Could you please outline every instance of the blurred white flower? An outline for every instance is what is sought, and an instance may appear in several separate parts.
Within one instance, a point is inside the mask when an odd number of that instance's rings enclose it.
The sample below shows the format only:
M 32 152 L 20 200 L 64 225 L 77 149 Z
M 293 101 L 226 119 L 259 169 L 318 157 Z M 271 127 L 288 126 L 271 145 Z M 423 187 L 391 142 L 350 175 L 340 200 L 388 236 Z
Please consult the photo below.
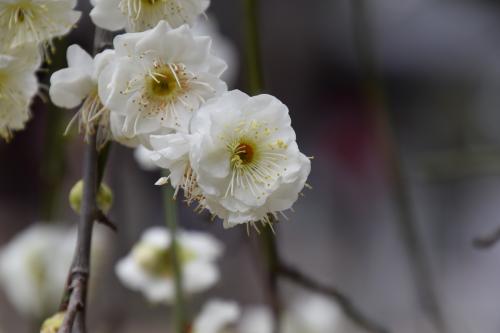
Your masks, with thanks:
M 194 321 L 192 329 L 192 333 L 222 333 L 227 332 L 227 327 L 235 324 L 240 316 L 240 309 L 237 302 L 214 299 L 205 304 L 201 312 Z M 254 333 L 262 333 L 256 330 Z
M 67 59 L 68 67 L 59 70 L 53 73 L 50 79 L 50 87 L 49 92 L 52 102 L 57 106 L 70 109 L 78 106 L 82 104 L 80 110 L 75 117 L 79 117 L 79 124 L 80 130 L 89 133 L 94 130 L 92 125 L 97 121 L 102 129 L 99 134 L 98 142 L 100 146 L 106 142 L 111 136 L 109 129 L 109 111 L 104 107 L 99 99 L 97 85 L 99 75 L 109 62 L 113 59 L 114 51 L 110 50 L 106 50 L 98 54 L 93 58 L 84 50 L 79 45 L 73 44 L 67 48 Z
M 208 0 L 90 0 L 94 7 L 90 13 L 91 18 L 94 23 L 101 28 L 113 31 L 120 30 L 125 28 L 127 32 L 141 32 L 153 28 L 162 20 L 168 21 L 169 25 L 175 28 L 185 24 L 191 25 L 200 14 L 204 13 L 211 2 Z
M 240 333 L 272 333 L 273 331 L 274 322 L 273 317 L 271 312 L 268 307 L 262 306 L 252 306 L 245 309 L 241 318 L 239 322 L 237 332 Z M 287 331 L 283 331 L 283 333 L 288 333 Z
M 81 12 L 73 10 L 76 4 L 76 0 L 2 0 L 0 3 L 0 29 L 2 32 L 0 39 L 1 44 L 16 47 L 28 43 L 40 44 L 45 52 L 47 47 L 51 45 L 52 38 L 64 35 L 70 31 L 70 30 L 80 17 Z
M 134 153 L 134 157 L 136 161 L 143 170 L 148 171 L 153 171 L 158 169 L 158 168 L 151 158 L 150 156 L 152 152 L 152 151 L 142 145 L 140 145 L 135 148 Z
M 32 99 L 38 91 L 38 82 L 35 74 L 36 70 L 40 64 L 40 58 L 34 44 L 28 44 L 18 48 L 0 50 L 0 137 L 9 140 L 12 136 L 12 131 L 24 129 L 26 123 L 30 117 L 30 106 Z
M 234 85 L 237 78 L 239 68 L 239 64 L 237 50 L 233 42 L 220 33 L 215 17 L 210 16 L 209 18 L 203 17 L 199 18 L 193 28 L 195 35 L 208 36 L 212 37 L 212 49 L 214 54 L 224 60 L 227 64 L 227 70 L 223 73 L 221 77 L 230 87 Z
M 163 20 L 154 29 L 140 33 L 129 33 L 117 36 L 114 41 L 116 58 L 102 73 L 99 79 L 99 95 L 105 106 L 120 116 L 118 120 L 123 121 L 122 134 L 131 139 L 137 135 L 152 134 L 164 128 L 186 131 L 192 114 L 209 98 L 219 95 L 228 88 L 219 78 L 227 65 L 211 53 L 209 37 L 195 37 L 186 25 L 173 30 Z
M 141 291 L 150 302 L 157 303 L 170 303 L 174 300 L 175 291 L 171 258 L 171 233 L 164 227 L 155 227 L 146 231 L 139 242 L 134 246 L 129 255 L 119 261 L 116 267 L 116 273 L 123 284 L 132 290 Z M 222 245 L 210 235 L 202 232 L 190 231 L 180 231 L 177 237 L 181 263 L 183 288 L 188 294 L 202 291 L 214 285 L 219 278 L 219 271 L 214 261 L 222 254 Z
M 226 93 L 221 97 L 208 102 L 196 113 L 191 122 L 191 133 L 190 164 L 197 178 L 197 185 L 203 194 L 204 204 L 212 213 L 223 219 L 225 228 L 242 223 L 259 221 L 269 223 L 269 216 L 291 208 L 304 186 L 310 171 L 310 160 L 299 151 L 287 107 L 274 97 L 269 95 L 251 97 L 237 90 Z
M 64 287 L 72 260 L 76 242 L 76 229 L 58 225 L 40 224 L 34 224 L 14 237 L 7 245 L 0 250 L 0 283 L 9 300 L 18 311 L 24 315 L 38 319 L 44 318 L 55 312 L 61 300 Z M 93 248 L 94 254 L 102 250 L 102 237 L 94 237 Z
M 274 320 L 270 309 L 266 306 L 251 306 L 245 307 L 241 312 L 237 303 L 227 301 L 215 300 L 208 303 L 203 309 L 201 313 L 195 321 L 193 327 L 193 333 L 273 333 Z M 286 333 L 337 333 L 345 332 L 345 318 L 337 304 L 324 296 L 315 294 L 310 294 L 295 300 L 291 304 L 286 306 L 283 312 L 281 326 L 281 332 Z
M 315 294 L 311 294 L 296 299 L 285 313 L 283 321 L 283 333 L 328 333 L 343 332 L 342 326 L 344 320 L 344 316 L 337 304 L 324 296 Z

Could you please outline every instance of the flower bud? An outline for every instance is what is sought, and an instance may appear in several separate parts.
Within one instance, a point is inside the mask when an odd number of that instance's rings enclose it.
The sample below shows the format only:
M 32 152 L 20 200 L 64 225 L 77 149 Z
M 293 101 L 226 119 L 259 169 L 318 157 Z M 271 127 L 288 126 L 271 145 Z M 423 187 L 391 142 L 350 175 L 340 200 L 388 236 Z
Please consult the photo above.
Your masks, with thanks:
M 97 202 L 98 208 L 104 212 L 107 213 L 111 207 L 113 202 L 113 194 L 110 188 L 105 184 L 101 183 L 97 196 Z M 73 187 L 70 192 L 69 197 L 69 201 L 72 208 L 75 212 L 80 213 L 83 194 L 83 180 L 79 180 Z
M 65 314 L 65 312 L 59 312 L 45 320 L 42 325 L 41 328 L 40 333 L 57 333 L 59 330 L 63 322 Z

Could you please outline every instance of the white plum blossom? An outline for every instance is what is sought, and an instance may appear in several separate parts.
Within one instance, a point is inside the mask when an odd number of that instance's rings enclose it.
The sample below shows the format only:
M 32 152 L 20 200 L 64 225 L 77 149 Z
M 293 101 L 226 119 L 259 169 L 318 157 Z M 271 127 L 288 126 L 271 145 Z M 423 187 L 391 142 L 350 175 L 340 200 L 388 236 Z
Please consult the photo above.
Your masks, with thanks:
M 41 319 L 55 312 L 59 304 L 72 260 L 76 242 L 76 229 L 59 225 L 36 223 L 15 236 L 7 245 L 0 249 L 0 283 L 8 299 L 17 310 L 25 316 L 35 319 Z M 96 233 L 93 242 L 93 255 L 99 253 L 103 246 L 103 238 Z M 93 262 L 93 270 L 97 266 Z
M 151 143 L 157 156 L 153 158 L 156 164 L 171 171 L 172 180 L 192 174 L 191 179 L 187 182 L 194 188 L 195 199 L 224 221 L 224 226 L 229 227 L 248 222 L 268 222 L 279 212 L 290 209 L 302 191 L 310 171 L 310 160 L 299 151 L 287 107 L 274 97 L 269 95 L 250 96 L 236 90 L 224 94 L 219 98 L 208 101 L 192 118 L 189 135 L 177 134 L 151 137 Z M 179 185 L 172 181 L 173 186 Z M 188 193 L 188 199 L 193 193 Z
M 194 321 L 191 333 L 219 333 L 228 332 L 227 330 L 228 326 L 234 325 L 238 320 L 241 314 L 240 308 L 236 302 L 214 299 L 205 304 L 201 312 Z M 257 331 L 253 333 L 261 333 Z
M 24 129 L 26 123 L 30 117 L 30 105 L 33 98 L 36 94 L 38 90 L 38 82 L 35 73 L 40 63 L 40 58 L 34 44 L 28 44 L 21 47 L 11 48 L 0 50 L 0 137 L 8 141 L 12 136 L 12 131 Z
M 0 44 L 15 47 L 28 43 L 32 43 L 41 45 L 44 51 L 51 43 L 52 38 L 64 35 L 68 33 L 80 17 L 81 13 L 74 10 L 77 0 L 2 0 L 0 3 L 0 29 L 2 33 L 0 36 Z
M 99 98 L 97 85 L 99 75 L 109 62 L 113 59 L 114 51 L 110 50 L 106 50 L 98 54 L 93 58 L 79 46 L 74 44 L 67 48 L 67 59 L 68 67 L 57 71 L 53 73 L 50 79 L 50 87 L 49 92 L 52 102 L 57 106 L 70 109 L 82 105 L 80 110 L 75 117 L 79 116 L 79 128 L 87 133 L 93 130 L 92 124 L 98 122 L 101 126 L 98 141 L 100 146 L 109 139 L 110 135 L 108 130 L 109 126 L 109 111 L 102 104 Z
M 128 32 L 141 32 L 153 28 L 162 20 L 167 21 L 169 25 L 175 28 L 185 24 L 191 25 L 201 13 L 202 15 L 210 4 L 210 0 L 92 0 L 91 2 L 94 7 L 90 14 L 92 21 L 101 28 L 113 31 L 124 29 Z
M 211 41 L 209 37 L 194 36 L 187 25 L 172 30 L 165 21 L 161 21 L 154 29 L 139 33 L 127 33 L 116 37 L 114 41 L 116 57 L 102 73 L 99 79 L 99 95 L 105 106 L 118 115 L 116 119 L 122 127 L 120 133 L 131 140 L 136 136 L 163 133 L 165 129 L 185 131 L 193 114 L 206 100 L 219 95 L 227 89 L 226 84 L 219 79 L 227 64 L 211 53 Z
M 196 35 L 209 36 L 212 38 L 212 47 L 214 54 L 224 60 L 227 64 L 227 70 L 223 73 L 221 77 L 230 87 L 234 85 L 237 77 L 239 65 L 237 50 L 233 42 L 220 33 L 215 17 L 210 16 L 209 18 L 203 17 L 197 20 L 192 29 Z
M 123 284 L 132 290 L 141 291 L 148 300 L 153 303 L 171 303 L 174 299 L 175 291 L 173 271 L 171 260 L 171 233 L 164 227 L 153 227 L 145 232 L 140 240 L 126 257 L 119 261 L 116 267 L 116 273 Z M 222 244 L 207 233 L 192 231 L 179 231 L 177 237 L 180 261 L 182 269 L 182 279 L 183 287 L 186 293 L 193 293 L 200 292 L 214 285 L 219 280 L 219 271 L 214 261 L 222 254 Z

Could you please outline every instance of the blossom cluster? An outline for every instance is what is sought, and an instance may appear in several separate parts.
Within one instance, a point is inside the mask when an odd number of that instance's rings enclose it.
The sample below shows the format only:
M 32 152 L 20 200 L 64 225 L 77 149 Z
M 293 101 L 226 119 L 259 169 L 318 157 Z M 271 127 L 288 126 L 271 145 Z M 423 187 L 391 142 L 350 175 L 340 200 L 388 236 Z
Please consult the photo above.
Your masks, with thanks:
M 22 130 L 30 117 L 30 105 L 38 90 L 38 82 L 36 76 L 36 72 L 40 65 L 43 58 L 48 59 L 49 51 L 54 48 L 51 39 L 64 35 L 69 32 L 80 16 L 80 12 L 73 10 L 76 4 L 76 0 L 6 0 L 0 2 L 0 60 L 0 138 L 7 140 L 11 139 L 13 131 Z
M 50 94 L 54 104 L 71 109 L 82 103 L 79 119 L 80 128 L 87 133 L 97 130 L 99 147 L 111 139 L 128 146 L 145 148 L 150 164 L 168 170 L 168 176 L 160 179 L 157 185 L 169 183 L 183 194 L 188 204 L 195 203 L 196 210 L 209 210 L 211 214 L 222 219 L 225 227 L 258 222 L 271 223 L 284 211 L 290 209 L 303 189 L 310 171 L 310 160 L 299 151 L 287 107 L 276 98 L 269 95 L 249 96 L 238 90 L 229 90 L 221 75 L 227 70 L 227 63 L 213 50 L 211 37 L 200 35 L 194 26 L 198 15 L 206 9 L 209 1 L 195 0 L 174 1 L 158 0 L 123 0 L 105 1 L 95 0 L 91 16 L 95 24 L 109 30 L 126 29 L 125 33 L 116 36 L 113 42 L 114 48 L 98 54 L 93 58 L 75 44 L 68 49 L 68 67 L 52 74 Z
M 199 19 L 209 5 L 209 0 L 92 0 L 91 18 L 98 27 L 112 31 L 125 30 L 114 38 L 112 48 L 92 56 L 76 44 L 69 46 L 66 53 L 68 66 L 53 73 L 50 79 L 49 95 L 55 105 L 69 109 L 80 107 L 67 129 L 77 120 L 80 131 L 88 135 L 97 135 L 98 150 L 111 140 L 136 149 L 146 168 L 162 168 L 167 176 L 159 179 L 157 185 L 169 184 L 175 188 L 175 196 L 183 195 L 187 203 L 195 205 L 197 211 L 206 210 L 223 221 L 223 226 L 270 224 L 292 207 L 304 188 L 310 172 L 310 159 L 300 152 L 287 106 L 275 97 L 265 94 L 250 96 L 241 91 L 228 89 L 228 61 L 234 68 L 234 57 L 228 56 L 223 43 L 205 35 Z M 8 31 L 0 39 L 0 135 L 9 139 L 12 130 L 21 129 L 29 116 L 29 105 L 38 88 L 35 73 L 43 58 L 47 59 L 53 38 L 67 33 L 81 15 L 73 9 L 77 0 L 0 0 L 0 27 Z M 165 228 L 156 227 L 146 231 L 127 256 L 118 262 L 115 272 L 125 287 L 141 292 L 152 303 L 172 303 L 175 292 L 173 257 L 172 251 L 175 245 L 181 269 L 182 285 L 186 294 L 200 292 L 214 285 L 221 275 L 215 263 L 223 251 L 223 246 L 213 237 L 200 232 L 178 231 L 176 245 L 172 241 L 173 235 Z M 69 236 L 49 226 L 37 226 L 21 235 L 0 252 L 0 278 L 7 290 L 15 290 L 10 297 L 16 306 L 34 316 L 40 316 L 48 302 L 51 307 L 57 302 L 51 282 L 62 288 L 69 261 L 68 251 L 62 251 L 64 258 L 54 257 L 55 245 Z M 219 301 L 208 305 L 194 325 L 194 333 L 220 333 L 227 325 L 236 323 L 240 318 L 240 310 L 235 304 Z M 39 297 L 43 304 L 34 301 L 29 296 L 45 291 L 51 298 Z M 252 333 L 270 333 L 272 325 L 263 320 L 264 326 Z M 78 195 L 72 202 L 78 212 Z M 11 287 L 19 283 L 23 284 L 24 289 Z M 74 237 L 68 243 L 74 246 Z M 242 327 L 241 333 L 250 333 Z M 25 281 L 15 279 L 22 276 Z

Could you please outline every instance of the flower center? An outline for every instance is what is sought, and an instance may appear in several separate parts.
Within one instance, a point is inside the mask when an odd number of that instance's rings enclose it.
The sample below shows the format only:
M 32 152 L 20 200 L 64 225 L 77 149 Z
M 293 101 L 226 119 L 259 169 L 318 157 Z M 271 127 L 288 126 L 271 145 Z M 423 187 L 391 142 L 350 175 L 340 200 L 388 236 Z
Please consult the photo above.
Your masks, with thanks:
M 170 66 L 166 65 L 161 65 L 152 72 L 147 75 L 146 80 L 146 86 L 149 92 L 152 96 L 159 97 L 166 97 L 172 95 L 180 87 L 180 83 L 178 79 L 177 75 L 174 70 L 172 70 Z
M 172 256 L 170 248 L 162 248 L 150 244 L 140 243 L 132 249 L 132 256 L 139 266 L 152 276 L 161 277 L 171 276 L 173 272 L 173 264 L 171 258 Z M 183 264 L 195 258 L 195 254 L 184 248 L 180 247 L 180 263 Z
M 238 144 L 233 152 L 232 160 L 233 164 L 238 165 L 236 166 L 246 165 L 252 162 L 254 158 L 254 149 L 252 145 L 248 143 L 242 142 Z
M 25 14 L 23 9 L 21 8 L 20 7 L 17 11 L 16 18 L 17 18 L 17 22 L 22 22 L 20 23 L 24 22 L 25 18 Z
M 143 4 L 150 5 L 154 5 L 154 4 L 159 2 L 163 0 L 141 0 Z

